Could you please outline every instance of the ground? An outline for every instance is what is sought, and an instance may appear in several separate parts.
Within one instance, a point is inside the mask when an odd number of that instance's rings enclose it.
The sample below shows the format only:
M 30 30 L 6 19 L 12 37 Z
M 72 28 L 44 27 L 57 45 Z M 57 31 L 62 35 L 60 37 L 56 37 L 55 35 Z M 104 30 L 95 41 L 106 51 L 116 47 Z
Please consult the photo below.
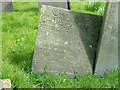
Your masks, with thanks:
M 100 77 L 91 75 L 90 74 L 86 74 L 82 76 L 77 75 L 74 77 L 66 77 L 65 74 L 61 75 L 58 73 L 52 75 L 48 73 L 42 76 L 38 75 L 31 74 L 31 69 L 33 56 L 36 39 L 38 29 L 38 25 L 40 14 L 38 11 L 38 3 L 14 2 L 14 12 L 9 12 L 1 14 L 2 16 L 2 74 L 0 74 L 0 78 L 3 79 L 10 79 L 12 84 L 12 88 L 38 88 L 42 87 L 49 88 L 117 88 L 118 86 L 118 72 L 119 70 L 112 71 L 105 75 Z M 85 2 L 72 2 L 71 5 L 71 9 L 75 11 L 83 12 L 88 13 L 103 15 L 103 12 L 105 11 L 99 12 L 102 9 L 100 9 L 97 11 L 86 10 L 85 5 L 87 5 L 87 3 Z M 105 3 L 102 3 L 101 5 L 104 9 Z

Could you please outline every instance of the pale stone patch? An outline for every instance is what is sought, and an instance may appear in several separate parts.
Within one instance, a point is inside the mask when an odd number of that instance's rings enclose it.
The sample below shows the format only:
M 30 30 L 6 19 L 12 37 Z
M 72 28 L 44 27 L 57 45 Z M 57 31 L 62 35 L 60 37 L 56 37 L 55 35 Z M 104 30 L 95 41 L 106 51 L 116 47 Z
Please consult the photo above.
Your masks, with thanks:
M 11 83 L 10 79 L 0 79 L 0 89 L 5 88 L 11 88 Z

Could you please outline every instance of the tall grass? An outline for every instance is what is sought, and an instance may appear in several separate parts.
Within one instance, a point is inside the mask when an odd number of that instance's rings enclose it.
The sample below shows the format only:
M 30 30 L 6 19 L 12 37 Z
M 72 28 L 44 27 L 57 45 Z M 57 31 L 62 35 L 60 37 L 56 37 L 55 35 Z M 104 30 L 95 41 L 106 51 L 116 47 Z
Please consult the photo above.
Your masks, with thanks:
M 110 72 L 105 76 L 100 77 L 96 76 L 91 76 L 93 75 L 86 74 L 82 76 L 77 75 L 74 77 L 66 77 L 66 75 L 65 74 L 61 75 L 59 73 L 53 74 L 51 74 L 47 73 L 41 76 L 42 75 L 37 75 L 31 74 L 31 70 L 33 55 L 36 39 L 38 28 L 40 14 L 38 11 L 38 3 L 32 3 L 20 2 L 18 3 L 14 2 L 14 12 L 7 12 L 2 14 L 2 74 L 1 79 L 10 79 L 12 84 L 12 88 L 117 88 L 118 86 L 118 71 L 120 70 L 115 70 L 114 72 Z M 83 4 L 82 2 L 78 3 L 73 3 L 72 1 L 71 6 L 72 10 L 86 12 L 85 7 L 86 3 L 84 2 Z M 88 12 L 91 13 L 97 14 L 96 12 Z M 80 6 L 81 8 L 78 7 Z
M 95 2 L 89 1 L 91 2 L 87 2 L 86 9 L 86 10 L 94 12 L 94 11 L 98 11 L 99 7 L 101 6 L 102 2 Z
M 104 7 L 105 9 L 106 2 L 94 2 L 90 0 L 90 2 L 71 2 L 71 9 L 75 11 L 83 12 L 87 13 L 100 15 L 103 16 L 104 12 Z

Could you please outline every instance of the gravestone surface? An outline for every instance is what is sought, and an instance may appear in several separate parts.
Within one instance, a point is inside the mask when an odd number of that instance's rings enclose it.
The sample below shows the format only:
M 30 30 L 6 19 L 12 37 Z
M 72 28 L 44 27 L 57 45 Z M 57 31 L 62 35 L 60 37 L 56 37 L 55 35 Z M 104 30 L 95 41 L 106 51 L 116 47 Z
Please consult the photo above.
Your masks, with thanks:
M 64 0 L 64 2 L 54 2 L 57 0 L 53 0 L 50 2 L 44 2 L 44 0 L 39 0 L 38 7 L 39 5 L 39 13 L 42 6 L 43 5 L 47 5 L 57 7 L 65 8 L 66 9 L 70 9 L 70 1 L 68 0 Z M 52 3 L 52 1 L 53 1 L 53 2 Z
M 46 69 L 50 71 L 48 72 L 55 72 L 57 71 L 63 73 L 65 70 L 68 75 L 74 75 L 74 72 L 77 72 L 78 74 L 82 74 L 88 71 L 89 72 L 93 71 L 92 70 L 93 61 L 94 61 L 97 44 L 97 43 L 99 36 L 102 19 L 102 17 L 97 15 L 88 14 L 84 13 L 76 12 L 65 9 L 54 7 L 42 5 L 44 6 L 41 8 L 41 12 L 39 26 L 35 48 L 34 53 L 32 68 L 32 72 L 35 73 L 41 73 Z
M 95 71 L 96 74 L 104 74 L 106 71 L 116 69 L 118 66 L 118 2 L 110 2 L 108 3 L 107 3 L 104 16 L 102 27 L 101 31 L 102 31 L 100 38 L 99 46 L 98 50 L 97 59 Z
M 119 35 L 118 40 L 118 44 L 119 42 L 118 47 L 118 54 L 120 54 L 120 0 L 118 3 L 118 37 Z M 120 55 L 118 55 L 118 63 L 120 69 Z M 119 83 L 120 83 L 120 82 L 119 81 Z
M 0 1 L 0 13 L 5 12 L 12 12 L 13 10 L 13 4 L 12 0 L 3 0 L 5 1 Z

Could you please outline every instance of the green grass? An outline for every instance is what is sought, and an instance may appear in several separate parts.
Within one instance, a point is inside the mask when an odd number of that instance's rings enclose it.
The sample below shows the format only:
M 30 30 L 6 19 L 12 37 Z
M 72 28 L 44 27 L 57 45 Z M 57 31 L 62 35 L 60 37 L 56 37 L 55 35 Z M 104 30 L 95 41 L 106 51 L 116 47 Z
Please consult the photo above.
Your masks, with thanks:
M 57 73 L 52 75 L 48 73 L 42 76 L 38 75 L 35 75 L 31 74 L 31 69 L 33 56 L 36 39 L 40 14 L 38 11 L 38 4 L 36 3 L 26 3 L 20 2 L 18 3 L 14 2 L 14 12 L 10 13 L 12 12 L 3 13 L 2 16 L 2 75 L 0 75 L 1 78 L 4 79 L 10 79 L 12 83 L 12 88 L 38 88 L 42 87 L 49 88 L 49 87 L 54 88 L 113 88 L 118 87 L 118 71 L 120 70 L 116 70 L 113 72 L 111 72 L 105 76 L 97 77 L 99 76 L 94 76 L 87 74 L 86 74 L 82 76 L 76 75 L 76 77 L 69 77 L 71 76 L 66 77 L 65 74 L 61 75 L 60 75 Z M 76 3 L 77 2 L 72 2 L 71 5 L 72 10 L 88 13 L 98 14 L 96 10 L 95 12 L 86 11 L 85 7 L 86 3 L 87 2 L 81 3 L 82 2 Z
M 107 3 L 103 2 L 99 3 L 101 2 L 95 3 L 93 1 L 91 5 L 89 2 L 71 2 L 71 8 L 72 10 L 86 13 L 95 14 L 103 16 L 104 12 L 104 9 L 106 4 Z M 96 4 L 100 3 L 100 5 L 99 6 Z M 97 6 L 97 10 L 96 8 Z

